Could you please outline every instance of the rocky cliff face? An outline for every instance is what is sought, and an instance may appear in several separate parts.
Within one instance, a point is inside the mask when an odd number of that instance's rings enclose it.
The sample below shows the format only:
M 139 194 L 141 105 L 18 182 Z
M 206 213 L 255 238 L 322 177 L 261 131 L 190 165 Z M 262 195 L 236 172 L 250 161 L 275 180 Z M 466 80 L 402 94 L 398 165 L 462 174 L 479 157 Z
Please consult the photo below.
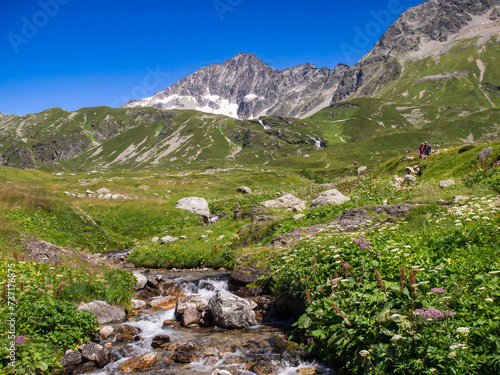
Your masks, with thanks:
M 409 9 L 400 16 L 397 20 L 383 35 L 370 52 L 351 68 L 347 70 L 340 84 L 333 97 L 334 102 L 342 101 L 354 94 L 358 96 L 372 96 L 383 88 L 383 84 L 398 78 L 406 61 L 422 59 L 431 56 L 435 56 L 450 50 L 458 41 L 479 36 L 478 44 L 483 43 L 493 36 L 500 34 L 500 27 L 499 22 L 495 22 L 498 18 L 500 0 L 428 0 L 418 6 Z
M 236 118 L 248 119 L 268 115 L 274 115 L 298 117 L 317 111 L 329 105 L 333 94 L 348 66 L 340 65 L 332 70 L 325 68 L 317 68 L 310 64 L 306 64 L 289 69 L 281 70 L 276 70 L 265 63 L 252 54 L 241 53 L 219 65 L 212 65 L 202 68 L 152 97 L 128 102 L 123 107 L 139 107 L 150 106 L 162 109 L 194 109 L 210 113 L 221 114 Z

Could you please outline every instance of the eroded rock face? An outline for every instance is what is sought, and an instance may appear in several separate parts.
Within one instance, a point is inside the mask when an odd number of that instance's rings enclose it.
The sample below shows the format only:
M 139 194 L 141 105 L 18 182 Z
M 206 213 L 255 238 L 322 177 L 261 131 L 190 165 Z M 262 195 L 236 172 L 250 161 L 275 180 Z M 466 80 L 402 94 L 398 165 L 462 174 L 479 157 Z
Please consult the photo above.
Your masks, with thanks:
M 248 301 L 244 299 L 233 295 L 225 290 L 221 290 L 214 296 L 210 300 L 208 304 L 213 315 L 214 319 L 217 324 L 227 328 L 247 328 L 258 324 L 253 309 L 258 306 L 253 302 Z
M 310 207 L 322 206 L 333 205 L 338 205 L 351 200 L 350 198 L 345 196 L 339 191 L 335 189 L 331 189 L 321 193 L 311 204 Z
M 239 187 L 235 190 L 239 193 L 246 194 L 252 194 L 252 190 L 249 188 L 245 186 L 240 186 L 242 187 Z
M 107 303 L 103 301 L 93 301 L 93 302 L 82 305 L 78 307 L 78 310 L 87 310 L 93 312 L 96 316 L 100 324 L 105 324 L 115 322 L 122 322 L 126 315 L 125 312 L 121 307 L 111 306 Z
M 184 198 L 176 202 L 176 208 L 184 210 L 203 216 L 210 216 L 210 212 L 209 207 L 207 202 L 204 198 L 194 197 L 190 197 Z
M 120 364 L 119 370 L 123 372 L 129 372 L 135 370 L 141 370 L 151 366 L 157 361 L 157 357 L 156 353 L 152 352 L 144 355 L 128 359 Z

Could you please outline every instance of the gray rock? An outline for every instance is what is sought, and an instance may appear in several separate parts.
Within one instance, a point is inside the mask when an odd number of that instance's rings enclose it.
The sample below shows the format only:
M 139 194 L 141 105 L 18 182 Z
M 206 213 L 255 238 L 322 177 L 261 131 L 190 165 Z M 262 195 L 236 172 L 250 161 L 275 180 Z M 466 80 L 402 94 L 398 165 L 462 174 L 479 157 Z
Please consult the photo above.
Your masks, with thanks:
M 191 295 L 186 297 L 180 298 L 177 301 L 175 311 L 175 315 L 177 319 L 181 320 L 183 315 L 184 311 L 191 307 L 197 309 L 202 306 L 206 304 L 207 304 L 207 302 L 203 296 L 199 295 Z
M 296 197 L 291 194 L 287 194 L 283 196 L 275 199 L 262 202 L 261 205 L 268 208 L 294 208 L 302 210 L 306 210 L 306 205 L 304 201 Z
M 210 216 L 210 213 L 207 201 L 205 199 L 197 197 L 190 197 L 184 198 L 176 202 L 176 208 L 182 209 L 197 214 L 205 216 Z
M 414 169 L 411 167 L 406 167 L 405 169 L 405 173 L 407 174 L 411 174 L 415 173 Z
M 480 161 L 487 159 L 491 154 L 493 151 L 493 147 L 489 147 L 484 149 L 483 149 L 479 154 L 477 159 Z
M 65 368 L 72 366 L 78 365 L 78 364 L 82 363 L 82 356 L 80 352 L 72 350 L 67 350 L 61 360 L 61 365 Z
M 252 194 L 252 190 L 249 188 L 245 186 L 241 186 L 236 189 L 237 192 L 244 194 Z
M 224 290 L 221 290 L 214 296 L 210 300 L 208 304 L 216 323 L 221 326 L 228 328 L 247 328 L 251 326 L 257 325 L 257 323 L 253 309 L 258 306 L 255 303 L 236 296 Z
M 442 188 L 447 188 L 453 186 L 455 184 L 453 180 L 444 180 L 439 182 L 439 187 Z
M 182 324 L 185 328 L 191 325 L 195 325 L 199 324 L 201 317 L 201 313 L 202 312 L 198 311 L 198 308 L 192 307 L 187 307 L 189 308 L 185 309 L 182 315 Z
M 138 283 L 136 289 L 137 290 L 139 290 L 144 289 L 147 283 L 147 278 L 143 275 L 138 272 L 133 272 L 133 274 L 136 278 Z
M 415 176 L 411 175 L 405 175 L 404 177 L 404 181 L 407 182 L 416 182 L 417 180 L 417 178 Z
M 296 214 L 298 215 L 294 215 L 293 218 L 294 220 L 298 220 L 306 216 L 305 214 Z
M 78 310 L 87 310 L 93 312 L 96 316 L 100 324 L 105 324 L 115 322 L 122 322 L 126 315 L 124 311 L 121 307 L 111 306 L 107 303 L 103 301 L 93 301 L 93 302 L 82 305 L 78 307 Z
M 311 204 L 310 207 L 322 206 L 333 205 L 338 205 L 351 200 L 350 198 L 345 196 L 339 191 L 335 189 L 331 189 L 321 193 Z
M 109 350 L 96 343 L 90 343 L 81 345 L 80 350 L 82 354 L 82 358 L 85 360 L 92 361 L 97 363 L 99 367 L 103 367 L 110 363 Z
M 137 310 L 144 309 L 146 306 L 147 305 L 145 301 L 140 300 L 136 300 L 134 299 L 130 302 L 132 302 L 133 309 Z
M 168 335 L 165 335 L 161 334 L 163 335 L 158 335 L 154 337 L 151 345 L 153 348 L 157 348 L 166 343 L 168 343 L 172 340 L 171 339 Z
M 98 189 L 96 193 L 100 195 L 105 195 L 110 194 L 110 190 L 106 188 L 102 188 Z
M 156 243 L 161 239 L 158 237 L 153 237 L 151 241 L 151 242 Z
M 459 204 L 458 203 L 466 201 L 470 199 L 471 198 L 467 196 L 463 196 L 459 195 L 454 197 L 452 202 L 455 204 Z
M 114 332 L 115 334 L 113 327 L 109 326 L 103 326 L 99 331 L 100 336 L 101 334 L 102 339 L 107 340 L 114 336 Z
M 361 174 L 367 170 L 367 167 L 366 166 L 363 166 L 359 167 L 357 171 L 358 175 Z
M 168 236 L 164 236 L 166 237 L 162 237 L 160 241 L 161 241 L 162 244 L 167 243 L 173 243 L 178 241 L 179 239 L 178 237 Z

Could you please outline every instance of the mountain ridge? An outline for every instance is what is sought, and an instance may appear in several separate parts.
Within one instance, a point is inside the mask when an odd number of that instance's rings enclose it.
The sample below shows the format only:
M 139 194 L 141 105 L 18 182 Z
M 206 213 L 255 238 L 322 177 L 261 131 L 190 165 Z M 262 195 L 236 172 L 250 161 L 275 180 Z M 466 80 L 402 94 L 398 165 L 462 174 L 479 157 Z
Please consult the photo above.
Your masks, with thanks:
M 304 118 L 310 116 L 334 102 L 340 102 L 353 97 L 378 95 L 380 89 L 375 83 L 393 81 L 398 79 L 406 61 L 425 58 L 453 47 L 454 43 L 483 33 L 480 44 L 484 44 L 489 38 L 500 33 L 500 0 L 427 0 L 420 5 L 407 9 L 387 30 L 373 48 L 353 66 L 339 64 L 333 68 L 317 68 L 309 63 L 282 70 L 276 70 L 252 54 L 240 53 L 222 63 L 203 67 L 164 90 L 151 97 L 127 102 L 122 107 L 149 106 L 164 109 L 194 109 L 210 113 L 222 114 L 235 118 L 250 119 L 268 115 L 286 116 Z M 474 28 L 473 33 L 459 33 Z

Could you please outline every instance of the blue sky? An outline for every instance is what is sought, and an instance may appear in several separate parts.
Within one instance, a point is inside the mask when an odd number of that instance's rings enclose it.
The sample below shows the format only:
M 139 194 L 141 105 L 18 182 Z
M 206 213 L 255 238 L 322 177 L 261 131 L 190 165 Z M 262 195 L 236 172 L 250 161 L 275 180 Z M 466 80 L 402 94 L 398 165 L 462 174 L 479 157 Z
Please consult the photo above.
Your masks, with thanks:
M 310 62 L 316 66 L 333 68 L 338 63 L 353 64 L 374 46 L 379 38 L 405 9 L 419 4 L 423 0 L 386 0 L 380 1 L 358 0 L 354 2 L 331 0 L 145 0 L 141 1 L 121 0 L 29 0 L 13 1 L 8 0 L 0 2 L 0 113 L 25 115 L 54 107 L 72 110 L 84 107 L 104 105 L 116 107 L 130 99 L 148 96 L 164 89 L 202 66 L 221 63 L 240 52 L 253 53 L 277 70 Z

